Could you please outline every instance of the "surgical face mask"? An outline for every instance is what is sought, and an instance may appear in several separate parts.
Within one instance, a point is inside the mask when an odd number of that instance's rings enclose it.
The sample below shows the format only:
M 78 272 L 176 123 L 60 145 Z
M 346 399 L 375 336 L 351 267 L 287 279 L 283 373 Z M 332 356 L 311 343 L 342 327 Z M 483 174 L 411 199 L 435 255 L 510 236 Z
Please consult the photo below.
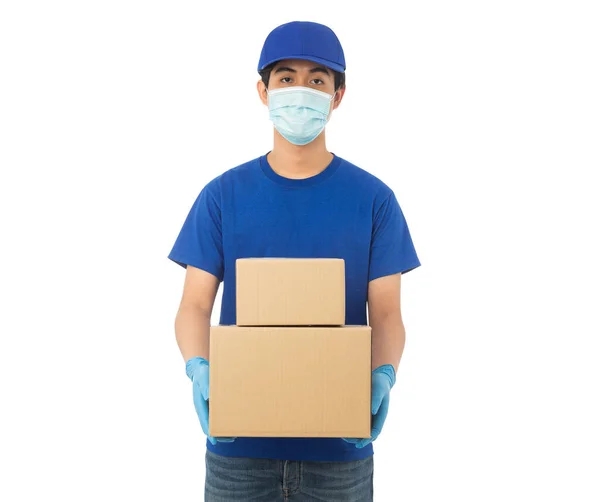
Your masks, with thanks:
M 315 89 L 301 86 L 292 86 L 268 91 L 268 102 L 270 119 L 279 133 L 291 143 L 297 145 L 305 145 L 314 140 L 323 130 L 328 121 L 331 102 L 335 96 Z

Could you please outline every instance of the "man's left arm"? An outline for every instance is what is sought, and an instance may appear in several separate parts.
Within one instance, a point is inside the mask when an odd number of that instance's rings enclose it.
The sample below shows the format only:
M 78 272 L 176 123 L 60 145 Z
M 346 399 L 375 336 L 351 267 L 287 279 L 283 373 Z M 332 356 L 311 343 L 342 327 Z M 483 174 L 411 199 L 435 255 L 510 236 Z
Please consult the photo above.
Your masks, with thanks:
M 359 448 L 364 447 L 379 436 L 387 416 L 391 390 L 396 380 L 396 375 L 405 345 L 405 329 L 402 321 L 400 295 L 401 276 L 421 265 L 415 250 L 407 223 L 395 195 L 391 192 L 377 208 L 374 216 L 369 267 L 369 280 L 367 300 L 370 325 L 372 329 L 372 349 L 371 402 L 372 424 L 370 438 L 356 439 L 344 439 Z
M 368 304 L 369 324 L 372 329 L 372 370 L 387 364 L 392 365 L 397 372 L 405 344 L 405 328 L 402 320 L 400 295 L 401 289 L 401 273 L 381 277 L 370 282 L 368 288 Z
M 380 434 L 387 416 L 389 404 L 389 395 L 396 379 L 396 374 L 405 344 L 405 331 L 401 316 L 400 301 L 400 291 L 401 273 L 376 278 L 371 281 L 368 288 L 368 300 L 369 322 L 372 329 L 372 376 L 371 409 L 372 417 L 371 437 L 361 439 L 343 438 L 348 442 L 353 444 L 358 448 L 363 448 L 377 438 Z

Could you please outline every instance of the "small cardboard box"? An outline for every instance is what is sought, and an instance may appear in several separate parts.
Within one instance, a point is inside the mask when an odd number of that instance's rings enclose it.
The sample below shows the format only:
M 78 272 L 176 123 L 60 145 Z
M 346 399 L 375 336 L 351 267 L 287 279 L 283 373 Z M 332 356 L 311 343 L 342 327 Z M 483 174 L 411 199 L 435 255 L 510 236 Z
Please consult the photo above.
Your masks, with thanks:
M 367 326 L 323 327 L 254 327 L 216 326 L 211 328 L 210 343 L 209 434 L 215 437 L 346 437 L 360 438 L 371 436 L 371 328 Z
M 253 258 L 236 260 L 236 325 L 241 326 L 342 326 L 345 322 L 345 276 L 344 261 L 340 259 Z

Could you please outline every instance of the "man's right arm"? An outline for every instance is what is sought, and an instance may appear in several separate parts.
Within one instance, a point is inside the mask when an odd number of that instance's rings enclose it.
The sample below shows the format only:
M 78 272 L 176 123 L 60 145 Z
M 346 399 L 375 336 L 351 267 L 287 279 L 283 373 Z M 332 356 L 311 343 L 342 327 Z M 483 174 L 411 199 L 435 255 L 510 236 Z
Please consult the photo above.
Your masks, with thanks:
M 191 358 L 199 356 L 209 360 L 210 321 L 215 298 L 218 290 L 219 280 L 213 275 L 201 269 L 188 265 L 186 269 L 186 273 L 182 297 L 175 321 L 175 331 L 177 343 L 185 362 Z

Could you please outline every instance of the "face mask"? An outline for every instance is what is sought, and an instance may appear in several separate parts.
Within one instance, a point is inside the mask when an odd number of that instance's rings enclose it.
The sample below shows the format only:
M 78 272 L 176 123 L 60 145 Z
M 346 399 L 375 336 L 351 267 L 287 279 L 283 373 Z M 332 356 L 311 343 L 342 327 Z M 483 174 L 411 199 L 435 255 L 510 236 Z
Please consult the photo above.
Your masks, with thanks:
M 330 104 L 334 96 L 315 89 L 299 86 L 293 86 L 285 88 L 267 91 L 270 118 L 278 132 L 291 143 L 297 145 L 304 145 L 314 140 L 324 129 L 328 119 Z

